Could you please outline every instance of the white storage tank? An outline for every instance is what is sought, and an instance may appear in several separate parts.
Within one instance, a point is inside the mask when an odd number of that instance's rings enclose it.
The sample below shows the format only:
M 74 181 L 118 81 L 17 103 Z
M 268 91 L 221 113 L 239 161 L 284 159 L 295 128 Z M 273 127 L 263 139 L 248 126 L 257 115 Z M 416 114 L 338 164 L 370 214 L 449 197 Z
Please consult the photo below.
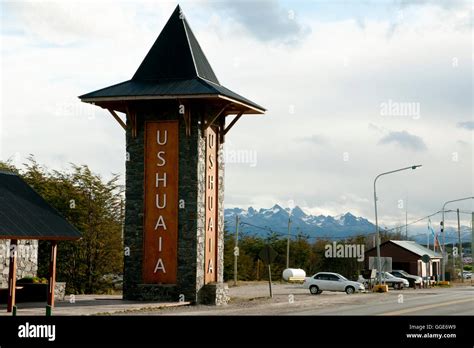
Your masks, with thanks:
M 306 276 L 306 272 L 302 269 L 288 268 L 283 271 L 282 277 L 285 281 L 289 282 L 294 281 L 304 281 Z

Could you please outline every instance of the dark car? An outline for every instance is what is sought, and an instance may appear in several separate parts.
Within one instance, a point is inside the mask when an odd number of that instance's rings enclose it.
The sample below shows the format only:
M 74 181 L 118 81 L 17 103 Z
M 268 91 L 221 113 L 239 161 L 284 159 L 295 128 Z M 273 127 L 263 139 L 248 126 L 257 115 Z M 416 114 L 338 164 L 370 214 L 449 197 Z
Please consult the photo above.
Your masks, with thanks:
M 422 282 L 422 278 L 418 276 L 409 274 L 405 271 L 401 270 L 392 270 L 390 273 L 397 277 L 402 278 L 408 280 L 409 284 L 409 286 L 415 288 L 416 286 L 421 287 Z

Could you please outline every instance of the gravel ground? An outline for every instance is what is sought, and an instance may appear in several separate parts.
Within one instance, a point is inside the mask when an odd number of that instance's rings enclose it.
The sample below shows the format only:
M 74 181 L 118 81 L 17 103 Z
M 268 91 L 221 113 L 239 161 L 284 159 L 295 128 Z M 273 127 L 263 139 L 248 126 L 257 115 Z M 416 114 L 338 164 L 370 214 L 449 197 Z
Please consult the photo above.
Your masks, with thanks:
M 269 298 L 269 289 L 268 282 L 258 282 L 253 283 L 243 283 L 236 287 L 230 287 L 229 292 L 231 300 L 227 306 L 208 306 L 200 305 L 181 307 L 173 307 L 149 311 L 139 311 L 132 313 L 127 313 L 134 315 L 275 315 L 296 314 L 301 311 L 317 309 L 323 309 L 345 305 L 353 305 L 364 304 L 368 302 L 375 304 L 390 301 L 397 302 L 399 294 L 407 295 L 412 294 L 420 295 L 433 293 L 433 289 L 423 290 L 417 290 L 407 289 L 400 291 L 391 291 L 387 294 L 369 293 L 360 293 L 349 295 L 342 292 L 324 292 L 319 295 L 311 295 L 307 289 L 303 289 L 301 285 L 297 284 L 273 284 L 273 298 Z

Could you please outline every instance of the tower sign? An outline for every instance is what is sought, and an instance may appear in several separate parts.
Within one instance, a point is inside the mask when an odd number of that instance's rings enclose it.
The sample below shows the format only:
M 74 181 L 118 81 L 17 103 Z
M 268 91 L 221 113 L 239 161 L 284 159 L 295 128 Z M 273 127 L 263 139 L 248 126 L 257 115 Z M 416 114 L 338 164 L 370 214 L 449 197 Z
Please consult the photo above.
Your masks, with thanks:
M 179 6 L 173 13 L 138 69 L 130 80 L 83 95 L 79 97 L 83 102 L 91 103 L 108 110 L 126 132 L 126 193 L 124 245 L 131 252 L 124 257 L 124 299 L 145 300 L 183 300 L 204 303 L 223 303 L 226 298 L 226 287 L 223 280 L 224 218 L 223 193 L 224 163 L 221 154 L 226 135 L 242 116 L 252 114 L 263 114 L 265 109 L 220 84 Z M 234 119 L 226 125 L 226 118 L 233 115 Z M 125 120 L 118 114 L 125 113 Z

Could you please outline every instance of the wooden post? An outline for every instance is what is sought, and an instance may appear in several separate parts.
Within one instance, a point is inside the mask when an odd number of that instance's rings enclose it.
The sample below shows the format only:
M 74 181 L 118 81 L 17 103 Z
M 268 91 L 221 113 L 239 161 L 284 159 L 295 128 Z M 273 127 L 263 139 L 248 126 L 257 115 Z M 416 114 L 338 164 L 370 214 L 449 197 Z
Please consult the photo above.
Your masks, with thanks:
M 56 277 L 56 267 L 57 245 L 57 241 L 51 241 L 51 253 L 50 257 L 49 274 L 49 278 L 48 297 L 47 302 L 48 306 L 53 307 L 54 307 L 54 293 Z
M 256 276 L 258 282 L 259 280 L 259 269 L 260 259 L 257 259 L 257 265 Z
M 8 283 L 9 287 L 7 307 L 7 312 L 12 312 L 14 305 L 15 307 L 16 284 L 17 259 L 17 244 L 18 244 L 16 239 L 12 239 L 10 242 L 10 251 L 9 274 Z
M 272 290 L 271 277 L 271 266 L 272 265 L 268 264 L 269 281 L 269 285 L 270 297 L 273 298 Z

